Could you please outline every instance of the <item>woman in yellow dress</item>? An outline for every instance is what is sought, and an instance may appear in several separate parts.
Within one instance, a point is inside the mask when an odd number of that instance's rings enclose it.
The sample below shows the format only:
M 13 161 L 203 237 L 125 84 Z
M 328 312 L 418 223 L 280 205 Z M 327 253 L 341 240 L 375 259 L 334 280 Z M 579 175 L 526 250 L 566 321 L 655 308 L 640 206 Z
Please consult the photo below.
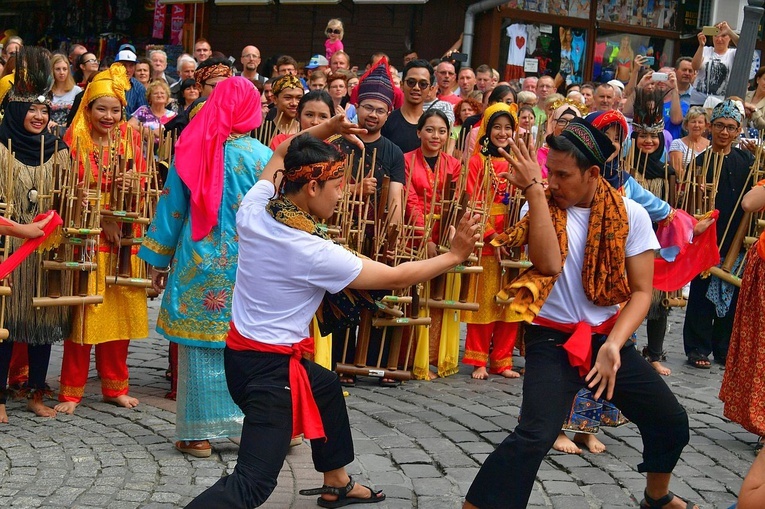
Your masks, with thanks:
M 100 378 L 104 401 L 132 409 L 140 402 L 129 394 L 127 358 L 129 340 L 148 337 L 148 315 L 145 288 L 107 284 L 106 270 L 118 255 L 122 223 L 102 220 L 100 226 L 102 230 L 97 251 L 97 269 L 88 277 L 89 293 L 103 295 L 103 304 L 74 307 L 72 322 L 72 333 L 65 343 L 58 405 L 55 410 L 71 414 L 82 399 L 87 378 L 92 344 L 96 346 L 96 367 Z M 141 150 L 141 135 L 128 127 L 122 111 L 126 104 L 125 93 L 130 86 L 123 64 L 115 63 L 108 69 L 97 74 L 87 88 L 73 122 L 64 139 L 80 160 L 80 180 L 91 182 L 91 188 L 98 185 L 98 169 L 102 162 L 120 156 L 135 160 L 135 167 L 140 171 L 145 165 Z M 105 178 L 100 182 L 103 199 L 108 196 L 113 182 Z M 131 264 L 134 275 L 139 264 L 133 253 Z M 85 179 L 85 171 L 93 172 L 91 178 Z

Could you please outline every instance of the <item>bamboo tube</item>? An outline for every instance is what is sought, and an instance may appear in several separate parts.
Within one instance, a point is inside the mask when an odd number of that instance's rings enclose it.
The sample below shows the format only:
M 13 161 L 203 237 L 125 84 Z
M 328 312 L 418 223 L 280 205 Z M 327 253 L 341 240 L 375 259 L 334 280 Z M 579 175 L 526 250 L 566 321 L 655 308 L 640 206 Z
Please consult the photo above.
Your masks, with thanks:
M 63 306 L 73 306 L 97 304 L 103 303 L 103 296 L 99 295 L 92 295 L 90 296 L 64 296 L 56 298 L 48 297 L 32 298 L 32 306 L 38 308 L 40 307 Z

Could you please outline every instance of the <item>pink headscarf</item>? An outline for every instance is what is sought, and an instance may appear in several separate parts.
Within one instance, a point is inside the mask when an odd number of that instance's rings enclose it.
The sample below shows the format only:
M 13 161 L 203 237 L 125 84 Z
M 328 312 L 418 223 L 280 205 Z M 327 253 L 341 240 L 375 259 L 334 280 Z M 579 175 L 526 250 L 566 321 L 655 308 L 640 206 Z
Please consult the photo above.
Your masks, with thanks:
M 260 94 L 250 81 L 242 77 L 233 77 L 220 82 L 214 89 L 202 108 L 183 131 L 176 145 L 175 165 L 178 175 L 190 191 L 191 197 L 190 211 L 191 215 L 192 240 L 198 241 L 205 237 L 217 223 L 219 210 L 222 199 L 224 176 L 223 146 L 229 135 L 233 133 L 244 134 L 258 127 L 262 119 Z

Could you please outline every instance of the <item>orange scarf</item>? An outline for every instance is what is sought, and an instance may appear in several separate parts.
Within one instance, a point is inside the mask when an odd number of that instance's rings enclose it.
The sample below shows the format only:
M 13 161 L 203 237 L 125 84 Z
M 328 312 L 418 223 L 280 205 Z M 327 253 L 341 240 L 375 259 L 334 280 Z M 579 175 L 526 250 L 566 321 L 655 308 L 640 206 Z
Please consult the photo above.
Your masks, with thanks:
M 598 306 L 611 306 L 627 301 L 631 296 L 626 274 L 625 249 L 629 228 L 628 218 L 623 198 L 603 177 L 599 177 L 591 208 L 583 262 L 582 283 L 587 298 Z M 509 307 L 521 321 L 532 322 L 548 297 L 559 275 L 545 276 L 533 267 L 524 271 L 513 281 L 497 294 L 498 298 L 505 299 L 514 298 Z M 500 234 L 490 243 L 496 247 L 507 246 L 518 247 L 528 243 L 529 215 Z M 558 207 L 548 193 L 548 205 L 559 242 L 563 264 L 568 253 L 568 240 L 566 231 L 567 211 Z

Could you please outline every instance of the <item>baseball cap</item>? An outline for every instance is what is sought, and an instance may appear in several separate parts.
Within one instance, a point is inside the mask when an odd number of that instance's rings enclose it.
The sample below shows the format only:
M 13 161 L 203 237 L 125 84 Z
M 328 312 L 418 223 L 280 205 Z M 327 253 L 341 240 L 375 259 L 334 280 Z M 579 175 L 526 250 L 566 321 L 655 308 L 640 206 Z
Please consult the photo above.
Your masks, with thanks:
M 321 66 L 329 66 L 329 62 L 324 56 L 317 54 L 312 57 L 309 62 L 305 67 L 305 69 L 315 69 Z
M 625 87 L 624 85 L 621 81 L 614 79 L 611 80 L 606 83 L 610 85 L 615 88 L 619 88 L 623 92 Z
M 127 49 L 119 51 L 115 59 L 115 62 L 133 62 L 133 63 L 137 62 L 137 58 L 134 52 Z

